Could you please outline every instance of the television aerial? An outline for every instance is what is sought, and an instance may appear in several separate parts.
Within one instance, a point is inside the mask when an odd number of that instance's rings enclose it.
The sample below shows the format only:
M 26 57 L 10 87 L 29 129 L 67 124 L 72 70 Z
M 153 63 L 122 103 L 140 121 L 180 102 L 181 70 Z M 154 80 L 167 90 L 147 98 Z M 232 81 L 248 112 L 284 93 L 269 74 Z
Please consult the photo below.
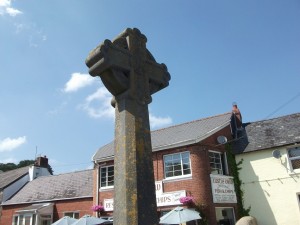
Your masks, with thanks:
M 217 142 L 220 144 L 224 144 L 227 143 L 227 138 L 224 136 L 218 136 L 217 138 Z
M 281 157 L 281 154 L 279 150 L 277 149 L 272 151 L 272 156 L 277 159 Z

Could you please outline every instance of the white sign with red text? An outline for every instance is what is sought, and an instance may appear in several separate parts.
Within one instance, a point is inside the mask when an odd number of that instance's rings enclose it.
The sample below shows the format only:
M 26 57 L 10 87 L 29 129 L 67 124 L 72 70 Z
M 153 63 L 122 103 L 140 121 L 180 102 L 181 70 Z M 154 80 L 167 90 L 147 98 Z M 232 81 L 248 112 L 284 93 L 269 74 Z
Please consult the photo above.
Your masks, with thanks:
M 186 192 L 185 190 L 173 192 L 164 193 L 163 190 L 163 182 L 161 181 L 157 181 L 155 182 L 156 194 L 156 199 L 157 205 L 158 207 L 163 206 L 178 205 L 183 204 L 178 200 L 182 197 L 186 197 Z M 104 207 L 104 211 L 113 211 L 113 199 L 104 199 L 103 205 Z
M 216 203 L 237 203 L 237 200 L 234 186 L 233 177 L 219 175 L 215 175 L 211 174 L 210 177 L 211 177 L 211 181 L 213 198 L 213 202 Z
M 186 191 L 184 190 L 182 191 L 178 191 L 174 192 L 164 193 L 158 196 L 157 194 L 156 196 L 157 207 L 164 206 L 179 205 L 183 204 L 178 200 L 182 197 L 186 197 Z

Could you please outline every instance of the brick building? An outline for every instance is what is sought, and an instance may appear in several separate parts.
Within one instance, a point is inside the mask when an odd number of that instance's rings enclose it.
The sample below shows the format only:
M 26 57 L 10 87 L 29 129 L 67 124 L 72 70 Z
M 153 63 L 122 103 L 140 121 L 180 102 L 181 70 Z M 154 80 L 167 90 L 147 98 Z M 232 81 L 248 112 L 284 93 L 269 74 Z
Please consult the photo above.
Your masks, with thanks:
M 234 187 L 228 166 L 226 153 L 224 144 L 234 140 L 241 124 L 241 120 L 232 112 L 198 120 L 154 131 L 151 132 L 153 159 L 157 204 L 159 217 L 172 209 L 176 206 L 181 205 L 180 198 L 188 196 L 192 197 L 197 205 L 202 205 L 204 214 L 210 225 L 221 224 L 235 224 L 237 207 Z M 100 148 L 94 155 L 93 160 L 95 164 L 94 177 L 94 204 L 104 205 L 104 215 L 113 217 L 114 174 L 114 141 Z
M 37 157 L 36 161 L 33 165 L 27 166 L 12 170 L 4 172 L 0 172 L 0 219 L 1 221 L 2 212 L 2 208 L 1 204 L 6 201 L 12 196 L 16 193 L 27 183 L 38 177 L 42 176 L 46 176 L 50 175 L 50 173 L 47 168 L 48 166 L 48 161 L 47 157 L 43 156 L 45 157 Z
M 93 214 L 91 209 L 93 202 L 92 190 L 93 188 L 93 170 L 84 170 L 86 171 L 81 171 L 51 176 L 47 176 L 39 177 L 28 183 L 17 193 L 11 198 L 2 204 L 3 210 L 0 225 L 28 225 L 37 224 L 50 225 L 51 223 L 56 221 L 64 216 L 68 216 L 76 218 L 79 218 L 87 214 Z

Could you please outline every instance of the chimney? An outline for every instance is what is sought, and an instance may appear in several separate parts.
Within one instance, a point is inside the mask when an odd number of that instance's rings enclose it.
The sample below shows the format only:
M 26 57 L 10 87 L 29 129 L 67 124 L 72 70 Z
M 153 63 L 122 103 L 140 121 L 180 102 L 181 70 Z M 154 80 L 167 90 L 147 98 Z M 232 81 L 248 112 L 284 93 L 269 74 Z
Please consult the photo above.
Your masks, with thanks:
M 40 167 L 47 168 L 48 166 L 48 158 L 45 156 L 40 156 L 38 157 L 37 157 L 35 162 L 35 166 Z
M 238 107 L 236 102 L 233 102 L 232 105 L 232 114 L 234 114 L 237 119 L 236 124 L 237 128 L 241 128 L 242 126 L 242 115 Z

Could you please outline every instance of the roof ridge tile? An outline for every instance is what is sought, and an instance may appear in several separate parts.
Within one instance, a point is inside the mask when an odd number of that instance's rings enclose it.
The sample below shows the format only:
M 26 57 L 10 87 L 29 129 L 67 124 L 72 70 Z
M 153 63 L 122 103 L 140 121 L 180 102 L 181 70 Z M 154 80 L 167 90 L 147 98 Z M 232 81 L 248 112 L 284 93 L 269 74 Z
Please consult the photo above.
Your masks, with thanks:
M 226 113 L 220 114 L 208 117 L 197 119 L 190 121 L 178 124 L 177 124 L 163 128 L 151 131 L 151 133 L 156 132 L 163 130 L 169 129 L 174 127 L 183 126 L 181 125 L 191 124 L 197 122 L 206 120 L 211 119 L 218 117 L 224 116 L 228 114 L 228 115 L 231 114 L 232 114 L 232 112 L 228 112 Z

